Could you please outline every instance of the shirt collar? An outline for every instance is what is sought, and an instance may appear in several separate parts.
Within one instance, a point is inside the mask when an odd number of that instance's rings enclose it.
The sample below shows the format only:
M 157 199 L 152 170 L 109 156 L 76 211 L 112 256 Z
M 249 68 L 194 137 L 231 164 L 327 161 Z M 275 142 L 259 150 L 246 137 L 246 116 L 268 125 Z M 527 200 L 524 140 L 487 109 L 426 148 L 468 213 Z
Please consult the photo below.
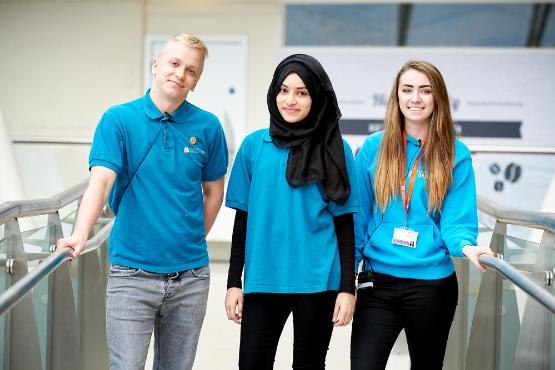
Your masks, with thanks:
M 156 120 L 160 119 L 165 116 L 165 113 L 162 113 L 154 103 L 150 97 L 150 89 L 148 89 L 145 94 L 143 98 L 143 107 L 146 114 L 150 119 Z M 187 116 L 189 111 L 192 105 L 185 100 L 171 115 L 171 122 L 182 123 L 186 122 Z
M 264 135 L 263 138 L 264 141 L 270 143 L 273 141 L 269 133 L 269 130 L 267 130 Z
M 414 137 L 408 134 L 405 136 L 407 137 L 407 141 L 413 143 L 417 143 L 418 141 L 419 140 Z

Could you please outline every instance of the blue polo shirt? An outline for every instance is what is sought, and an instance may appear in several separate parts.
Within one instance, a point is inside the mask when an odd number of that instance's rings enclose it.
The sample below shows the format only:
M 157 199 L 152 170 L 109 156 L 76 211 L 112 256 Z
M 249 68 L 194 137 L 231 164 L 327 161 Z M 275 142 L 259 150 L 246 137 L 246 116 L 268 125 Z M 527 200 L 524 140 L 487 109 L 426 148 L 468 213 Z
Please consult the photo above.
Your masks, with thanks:
M 108 201 L 117 216 L 109 240 L 109 262 L 159 273 L 169 273 L 208 265 L 208 256 L 205 238 L 202 182 L 220 179 L 227 171 L 228 153 L 223 130 L 216 116 L 197 107 L 186 101 L 170 116 L 159 111 L 150 98 L 148 89 L 144 97 L 109 109 L 103 116 L 96 130 L 89 158 L 89 166 L 104 166 L 118 174 Z M 137 173 L 129 184 L 130 179 L 137 168 Z
M 340 268 L 337 241 L 332 217 L 344 214 L 357 212 L 359 204 L 358 195 L 354 178 L 354 159 L 349 145 L 344 141 L 345 156 L 348 174 L 351 181 L 351 195 L 343 206 L 326 199 L 321 182 L 294 188 L 289 185 L 286 179 L 286 171 L 289 148 L 281 148 L 274 145 L 267 128 L 248 135 L 243 142 L 235 159 L 227 190 L 226 207 L 248 211 L 248 219 L 245 252 L 244 293 L 312 293 L 339 289 L 340 281 Z

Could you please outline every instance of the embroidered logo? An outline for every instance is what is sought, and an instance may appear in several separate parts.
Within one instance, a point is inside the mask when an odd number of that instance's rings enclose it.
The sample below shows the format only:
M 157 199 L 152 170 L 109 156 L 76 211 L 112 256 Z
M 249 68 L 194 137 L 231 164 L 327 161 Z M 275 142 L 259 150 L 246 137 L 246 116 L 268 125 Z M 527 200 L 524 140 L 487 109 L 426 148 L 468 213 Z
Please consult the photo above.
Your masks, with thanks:
M 197 142 L 197 138 L 193 136 L 192 136 L 189 141 L 191 145 L 195 145 Z
M 185 146 L 183 150 L 184 154 L 200 154 L 204 155 L 205 153 L 205 151 L 200 148 L 196 147 L 191 147 Z

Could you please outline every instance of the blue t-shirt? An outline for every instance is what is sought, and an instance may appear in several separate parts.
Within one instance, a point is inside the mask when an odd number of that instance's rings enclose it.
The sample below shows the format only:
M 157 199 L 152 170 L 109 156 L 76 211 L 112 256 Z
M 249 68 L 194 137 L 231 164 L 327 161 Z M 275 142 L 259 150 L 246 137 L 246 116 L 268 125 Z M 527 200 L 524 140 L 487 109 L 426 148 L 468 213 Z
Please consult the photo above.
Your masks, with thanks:
M 96 130 L 89 158 L 89 166 L 102 166 L 113 170 L 117 175 L 109 200 L 110 207 L 117 213 L 109 241 L 109 262 L 159 273 L 169 273 L 208 265 L 208 256 L 205 238 L 202 182 L 219 180 L 227 172 L 228 152 L 222 127 L 215 116 L 185 101 L 170 117 L 159 111 L 150 98 L 148 90 L 144 97 L 109 109 L 103 116 Z M 138 167 L 135 177 L 128 182 Z
M 312 293 L 339 289 L 340 281 L 340 268 L 337 241 L 332 217 L 358 211 L 358 193 L 354 179 L 354 160 L 350 147 L 344 142 L 345 156 L 348 174 L 351 181 L 351 195 L 343 206 L 327 200 L 321 182 L 294 188 L 289 185 L 286 179 L 286 171 L 289 148 L 281 148 L 274 145 L 267 128 L 248 135 L 243 142 L 236 156 L 230 178 L 226 198 L 226 207 L 248 211 L 248 216 L 245 254 L 244 293 Z
M 362 260 L 370 262 L 375 271 L 403 278 L 428 279 L 437 279 L 445 277 L 453 273 L 454 267 L 451 256 L 462 257 L 462 247 L 466 245 L 475 245 L 478 231 L 476 189 L 471 157 L 468 148 L 460 141 L 455 141 L 455 157 L 451 185 L 444 197 L 441 212 L 428 213 L 428 195 L 422 161 L 419 162 L 409 209 L 407 223 L 408 228 L 418 232 L 418 236 L 415 248 L 401 246 L 392 243 L 394 229 L 405 225 L 405 213 L 400 194 L 392 198 L 383 213 L 376 205 L 374 191 L 374 178 L 377 167 L 380 147 L 383 137 L 383 131 L 368 136 L 356 157 L 356 169 L 360 192 L 361 210 L 355 216 L 356 266 Z M 409 184 L 409 175 L 416 159 L 422 150 L 420 141 L 407 135 L 406 172 L 406 183 Z

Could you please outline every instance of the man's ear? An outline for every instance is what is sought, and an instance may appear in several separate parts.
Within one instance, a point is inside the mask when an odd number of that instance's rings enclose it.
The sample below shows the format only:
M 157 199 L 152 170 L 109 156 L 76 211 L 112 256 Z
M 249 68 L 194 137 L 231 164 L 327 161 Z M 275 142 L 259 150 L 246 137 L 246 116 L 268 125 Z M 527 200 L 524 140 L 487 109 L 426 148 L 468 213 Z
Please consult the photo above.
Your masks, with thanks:
M 191 87 L 190 91 L 193 91 L 194 93 L 194 89 L 195 89 L 198 82 L 199 81 L 203 71 L 203 70 L 204 69 L 200 70 L 196 80 L 192 87 Z
M 151 70 L 151 74 L 154 75 L 156 74 L 156 70 L 158 66 L 158 59 L 154 59 L 152 63 Z

